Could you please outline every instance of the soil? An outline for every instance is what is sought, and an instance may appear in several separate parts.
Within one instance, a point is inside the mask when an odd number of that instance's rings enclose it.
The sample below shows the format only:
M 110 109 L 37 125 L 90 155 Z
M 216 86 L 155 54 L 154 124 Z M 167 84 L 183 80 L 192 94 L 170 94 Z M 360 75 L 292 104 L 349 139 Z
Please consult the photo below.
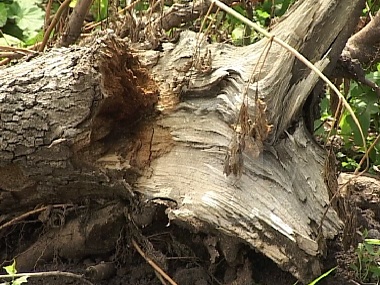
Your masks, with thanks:
M 240 285 L 251 285 L 255 284 L 266 285 L 278 284 L 289 285 L 295 284 L 297 280 L 290 274 L 281 270 L 269 259 L 245 245 L 241 245 L 236 248 L 236 256 L 227 260 L 220 252 L 217 236 L 212 234 L 194 233 L 175 224 L 168 225 L 164 206 L 158 206 L 147 219 L 149 225 L 139 226 L 133 223 L 117 223 L 112 227 L 116 229 L 102 229 L 99 234 L 100 240 L 104 240 L 102 233 L 107 232 L 109 239 L 113 242 L 113 246 L 104 245 L 104 250 L 87 251 L 77 255 L 65 255 L 61 249 L 55 250 L 52 259 L 48 260 L 42 251 L 39 259 L 28 272 L 40 272 L 55 271 L 76 273 L 78 277 L 56 275 L 30 278 L 28 284 L 51 284 L 55 285 L 72 284 L 85 284 L 88 279 L 93 284 L 115 285 L 119 284 L 148 285 L 170 284 L 162 279 L 162 275 L 158 274 L 149 262 L 153 260 L 156 265 L 167 273 L 179 285 L 205 285 L 209 284 Z M 8 265 L 11 258 L 21 256 L 26 252 L 33 252 L 33 247 L 40 246 L 39 241 L 44 238 L 53 227 L 48 225 L 40 215 L 29 215 L 26 219 L 0 230 L 0 236 L 2 240 L 0 247 L 0 260 L 9 260 L 1 266 Z M 345 249 L 343 243 L 343 234 L 328 242 L 328 254 L 323 262 L 325 271 L 337 266 L 336 270 L 318 283 L 322 285 L 361 284 L 351 267 L 356 261 L 356 255 L 355 251 L 357 243 Z M 379 188 L 374 188 L 373 181 L 363 181 L 355 184 L 350 198 L 355 204 L 357 208 L 357 233 L 369 230 L 368 237 L 376 238 L 380 236 L 379 218 L 380 208 L 376 202 L 380 192 Z M 55 235 L 50 242 L 55 243 L 55 239 L 61 239 L 65 232 L 59 231 L 60 235 Z M 78 251 L 74 243 L 64 239 L 74 250 Z M 137 248 L 145 254 L 145 259 L 139 254 Z M 358 234 L 357 238 L 360 243 L 363 237 Z M 77 209 L 77 215 L 80 216 L 81 211 Z M 55 221 L 55 226 L 59 226 L 59 222 Z M 46 245 L 46 252 L 50 248 Z M 87 279 L 80 279 L 81 275 Z

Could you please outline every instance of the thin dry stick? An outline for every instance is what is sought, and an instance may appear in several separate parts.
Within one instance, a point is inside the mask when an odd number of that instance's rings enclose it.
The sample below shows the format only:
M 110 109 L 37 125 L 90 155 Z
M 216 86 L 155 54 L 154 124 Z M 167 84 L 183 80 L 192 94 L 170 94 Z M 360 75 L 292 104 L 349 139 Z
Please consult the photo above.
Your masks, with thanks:
M 375 146 L 380 140 L 380 135 L 379 133 L 375 140 L 370 146 L 365 154 L 362 158 L 360 162 L 359 161 L 359 165 L 363 165 L 361 164 L 365 162 L 363 161 L 367 159 L 366 158 L 370 155 L 369 154 Z M 368 169 L 369 166 L 367 165 L 366 169 Z M 354 175 L 355 174 L 357 174 L 355 169 Z
M 214 19 L 213 17 L 210 17 L 210 21 L 208 26 L 205 32 L 205 33 L 201 34 L 204 36 L 201 38 L 201 42 L 202 44 L 205 40 L 206 38 L 206 34 L 207 36 L 213 25 L 216 21 L 217 16 L 218 12 L 219 14 L 220 8 L 218 7 L 214 15 Z M 210 5 L 210 7 L 209 11 L 211 12 L 212 6 L 214 5 Z M 205 21 L 207 17 L 208 19 L 210 15 L 206 16 L 205 17 L 204 19 Z
M 63 12 L 71 2 L 73 0 L 65 0 L 61 5 L 57 11 L 51 23 L 45 33 L 44 36 L 42 43 L 39 47 L 39 50 L 37 51 L 41 52 L 44 50 L 47 43 L 49 39 L 50 35 L 52 31 L 56 26 Z
M 150 7 L 148 9 L 146 12 L 147 15 L 149 12 L 149 17 L 147 18 L 152 19 L 150 22 L 154 21 L 152 17 L 153 10 L 154 11 L 157 7 L 157 6 L 163 2 L 163 0 L 158 0 L 157 2 L 153 3 L 154 4 Z M 163 11 L 161 8 L 161 15 Z
M 371 13 L 371 8 L 369 6 L 367 0 L 365 3 L 366 8 L 368 12 L 369 17 L 372 22 L 373 18 L 373 17 Z
M 265 44 L 264 49 L 260 55 L 254 68 L 251 74 L 248 84 L 247 84 L 243 94 L 244 97 L 248 92 L 249 86 L 253 81 L 255 77 L 256 70 L 263 55 L 265 54 L 263 62 L 258 73 L 258 76 L 260 76 L 262 69 L 264 66 L 265 61 L 268 55 L 272 45 L 273 40 L 273 36 L 272 38 L 269 38 L 268 42 Z M 255 98 L 256 100 L 259 98 Z M 258 82 L 257 83 L 258 85 Z
M 86 24 L 84 28 L 84 30 L 90 30 L 98 26 L 107 21 L 107 18 L 98 22 Z M 139 3 L 141 2 L 141 0 L 137 0 L 131 3 L 131 4 L 124 8 L 119 11 L 118 10 L 118 14 L 122 14 L 127 11 L 133 8 Z
M 203 39 L 209 30 L 208 27 L 205 33 L 201 33 L 205 25 L 206 21 L 210 14 L 213 8 L 214 4 L 213 2 L 212 2 L 201 24 L 200 31 L 197 35 L 196 40 L 196 45 L 193 56 L 192 60 L 194 61 L 195 57 L 200 54 L 200 47 L 203 40 Z M 203 36 L 204 37 L 200 38 L 202 34 Z
M 337 94 L 339 98 L 343 103 L 347 110 L 348 110 L 360 132 L 364 149 L 367 153 L 367 149 L 365 137 L 359 122 L 354 112 L 344 97 L 333 83 L 315 66 L 296 50 L 288 44 L 254 23 L 237 12 L 218 0 L 212 0 L 212 3 L 214 3 L 219 7 L 228 13 L 232 15 L 241 21 L 248 25 L 268 38 L 272 38 L 272 40 L 281 46 L 289 51 L 298 59 L 313 71 Z M 367 163 L 369 166 L 369 159 L 367 156 Z M 361 168 L 359 165 L 357 170 Z
M 1 230 L 14 224 L 28 217 L 28 216 L 42 212 L 46 210 L 50 207 L 55 208 L 60 208 L 70 206 L 74 206 L 71 204 L 56 204 L 58 205 L 54 205 L 42 207 L 25 213 L 11 220 L 0 226 L 0 230 Z
M 16 53 L 27 54 L 36 54 L 36 52 L 32 50 L 23 48 L 8 46 L 6 46 L 0 45 L 0 50 L 8 51 Z
M 9 275 L 0 275 L 0 278 L 5 278 L 12 279 L 20 277 L 41 277 L 56 276 L 60 276 L 72 278 L 81 280 L 84 283 L 89 285 L 93 285 L 93 283 L 92 283 L 86 279 L 81 275 L 76 274 L 69 272 L 53 271 L 49 271 L 51 272 L 45 272 L 25 273 L 20 273 Z
M 164 272 L 153 260 L 146 256 L 146 255 L 138 245 L 134 239 L 132 239 L 132 243 L 135 248 L 138 252 L 153 268 L 156 272 L 157 272 L 163 277 L 172 285 L 178 285 L 175 281 Z
M 53 0 L 49 0 L 46 6 L 45 10 L 46 12 L 45 14 L 44 27 L 43 29 L 45 32 L 48 27 L 48 22 L 50 18 L 51 13 L 51 9 L 53 2 Z
M 335 125 L 337 128 L 339 124 L 336 122 L 340 122 L 341 117 L 343 113 L 341 109 L 342 105 L 342 100 L 339 99 L 338 106 L 336 108 L 333 119 L 333 124 L 328 133 L 326 140 L 331 136 L 332 131 Z M 338 118 L 339 115 L 339 120 Z
M 204 28 L 206 21 L 210 15 L 214 5 L 214 3 L 212 2 L 206 14 L 203 19 L 202 23 L 201 24 L 200 31 L 197 35 L 196 39 L 197 43 L 202 33 L 201 32 Z M 205 37 L 205 36 L 209 30 L 209 26 L 206 30 L 206 33 L 203 33 L 203 37 Z M 214 14 L 217 14 L 220 8 L 218 8 L 218 11 Z M 212 20 L 211 21 L 212 23 Z

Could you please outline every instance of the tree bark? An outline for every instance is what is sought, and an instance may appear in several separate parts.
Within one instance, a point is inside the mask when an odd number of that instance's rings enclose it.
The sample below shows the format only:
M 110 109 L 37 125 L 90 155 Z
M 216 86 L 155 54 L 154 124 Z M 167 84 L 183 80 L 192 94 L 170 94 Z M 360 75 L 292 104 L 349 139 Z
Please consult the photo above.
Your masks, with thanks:
M 323 218 L 330 199 L 337 190 L 336 172 L 325 151 L 315 142 L 306 129 L 301 114 L 306 100 L 318 82 L 318 77 L 299 62 L 292 54 L 273 43 L 265 60 L 260 57 L 269 41 L 264 39 L 253 45 L 239 48 L 221 44 L 198 43 L 196 34 L 184 31 L 176 44 L 164 44 L 164 51 L 132 51 L 124 42 L 117 40 L 111 35 L 95 42 L 90 48 L 55 49 L 37 58 L 0 71 L 1 150 L 0 155 L 0 214 L 7 218 L 9 213 L 33 208 L 39 204 L 71 203 L 82 204 L 89 200 L 119 200 L 129 205 L 138 199 L 142 205 L 154 203 L 166 205 L 168 218 L 173 222 L 196 231 L 205 231 L 217 238 L 220 250 L 228 262 L 233 264 L 238 256 L 235 245 L 242 242 L 261 252 L 302 281 L 306 281 L 321 273 L 321 257 L 326 254 L 325 240 L 334 237 L 344 226 L 333 208 Z M 331 72 L 347 40 L 355 27 L 364 1 L 324 1 L 304 0 L 296 3 L 271 32 L 291 45 L 327 74 Z M 257 119 L 256 92 L 266 111 L 259 114 L 274 127 L 260 148 L 260 140 L 252 141 L 257 150 L 242 149 L 241 157 L 244 161 L 241 177 L 224 176 L 225 157 L 236 135 L 235 129 L 246 86 L 253 73 L 257 82 L 250 84 L 247 92 L 249 116 Z M 130 215 L 136 225 L 145 226 L 151 222 L 153 213 L 149 207 L 142 206 Z M 137 63 L 137 53 L 146 69 Z M 115 220 L 120 220 L 120 211 L 116 211 Z M 157 103 L 158 114 L 152 107 Z M 322 232 L 318 229 L 323 219 Z

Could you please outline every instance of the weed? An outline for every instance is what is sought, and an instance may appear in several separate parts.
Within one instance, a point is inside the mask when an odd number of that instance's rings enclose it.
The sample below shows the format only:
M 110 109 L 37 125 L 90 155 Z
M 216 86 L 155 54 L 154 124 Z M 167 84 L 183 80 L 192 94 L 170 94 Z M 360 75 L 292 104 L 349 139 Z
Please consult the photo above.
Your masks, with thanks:
M 351 268 L 355 271 L 356 276 L 360 282 L 364 283 L 367 282 L 380 282 L 380 239 L 364 239 L 363 243 L 359 243 L 356 250 L 357 260 L 355 264 L 351 264 Z M 364 233 L 365 237 L 367 235 Z
M 335 268 L 332 268 L 328 271 L 324 273 L 318 277 L 310 283 L 307 285 L 314 285 L 318 283 L 319 281 L 327 276 L 337 268 L 338 267 L 333 267 Z M 294 285 L 298 284 L 298 281 L 297 281 Z
M 8 266 L 2 267 L 4 268 L 8 275 L 7 277 L 11 278 L 11 281 L 0 283 L 0 285 L 19 285 L 23 283 L 27 283 L 28 276 L 26 276 L 16 277 L 17 272 L 16 267 L 16 261 L 14 260 L 12 264 Z

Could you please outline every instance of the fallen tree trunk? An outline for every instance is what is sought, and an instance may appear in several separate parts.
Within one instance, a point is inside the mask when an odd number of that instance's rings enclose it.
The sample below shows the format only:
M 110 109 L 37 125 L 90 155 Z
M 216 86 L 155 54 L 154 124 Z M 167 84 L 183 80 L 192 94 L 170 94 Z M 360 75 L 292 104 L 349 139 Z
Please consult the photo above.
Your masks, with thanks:
M 310 136 L 301 114 L 306 101 L 318 82 L 318 77 L 295 59 L 293 55 L 273 42 L 265 60 L 261 56 L 268 41 L 264 39 L 253 45 L 239 48 L 218 44 L 198 43 L 196 33 L 185 32 L 176 44 L 164 44 L 164 52 L 132 51 L 122 42 L 108 36 L 87 48 L 57 49 L 30 61 L 2 70 L 0 74 L 1 130 L 0 212 L 3 221 L 10 219 L 16 212 L 33 208 L 40 204 L 73 203 L 82 205 L 91 200 L 121 200 L 130 212 L 129 216 L 137 226 L 148 226 L 153 218 L 152 202 L 166 205 L 169 220 L 197 231 L 204 231 L 216 237 L 222 255 L 231 265 L 236 261 L 238 244 L 244 242 L 259 251 L 301 280 L 306 281 L 321 273 L 320 258 L 326 253 L 325 240 L 334 237 L 342 228 L 343 224 L 334 209 L 329 210 L 323 222 L 322 231 L 318 229 L 330 200 L 337 189 L 336 173 L 330 160 L 325 164 L 326 153 Z M 354 29 L 364 1 L 322 1 L 306 0 L 295 4 L 271 32 L 291 45 L 327 74 L 332 71 L 347 40 Z M 238 165 L 242 177 L 224 176 L 225 158 L 236 135 L 236 125 L 246 86 L 259 62 L 254 78 L 258 81 L 250 84 L 247 93 L 250 118 L 258 118 L 256 103 L 263 102 L 262 121 L 267 120 L 273 127 L 267 139 L 252 151 L 247 147 L 239 154 L 245 165 Z M 120 210 L 115 210 L 115 221 L 120 221 Z M 142 62 L 150 73 L 137 62 L 137 53 Z M 130 210 L 138 200 L 141 208 Z M 117 240 L 117 233 L 112 233 L 112 241 Z M 160 114 L 153 108 L 157 102 Z

